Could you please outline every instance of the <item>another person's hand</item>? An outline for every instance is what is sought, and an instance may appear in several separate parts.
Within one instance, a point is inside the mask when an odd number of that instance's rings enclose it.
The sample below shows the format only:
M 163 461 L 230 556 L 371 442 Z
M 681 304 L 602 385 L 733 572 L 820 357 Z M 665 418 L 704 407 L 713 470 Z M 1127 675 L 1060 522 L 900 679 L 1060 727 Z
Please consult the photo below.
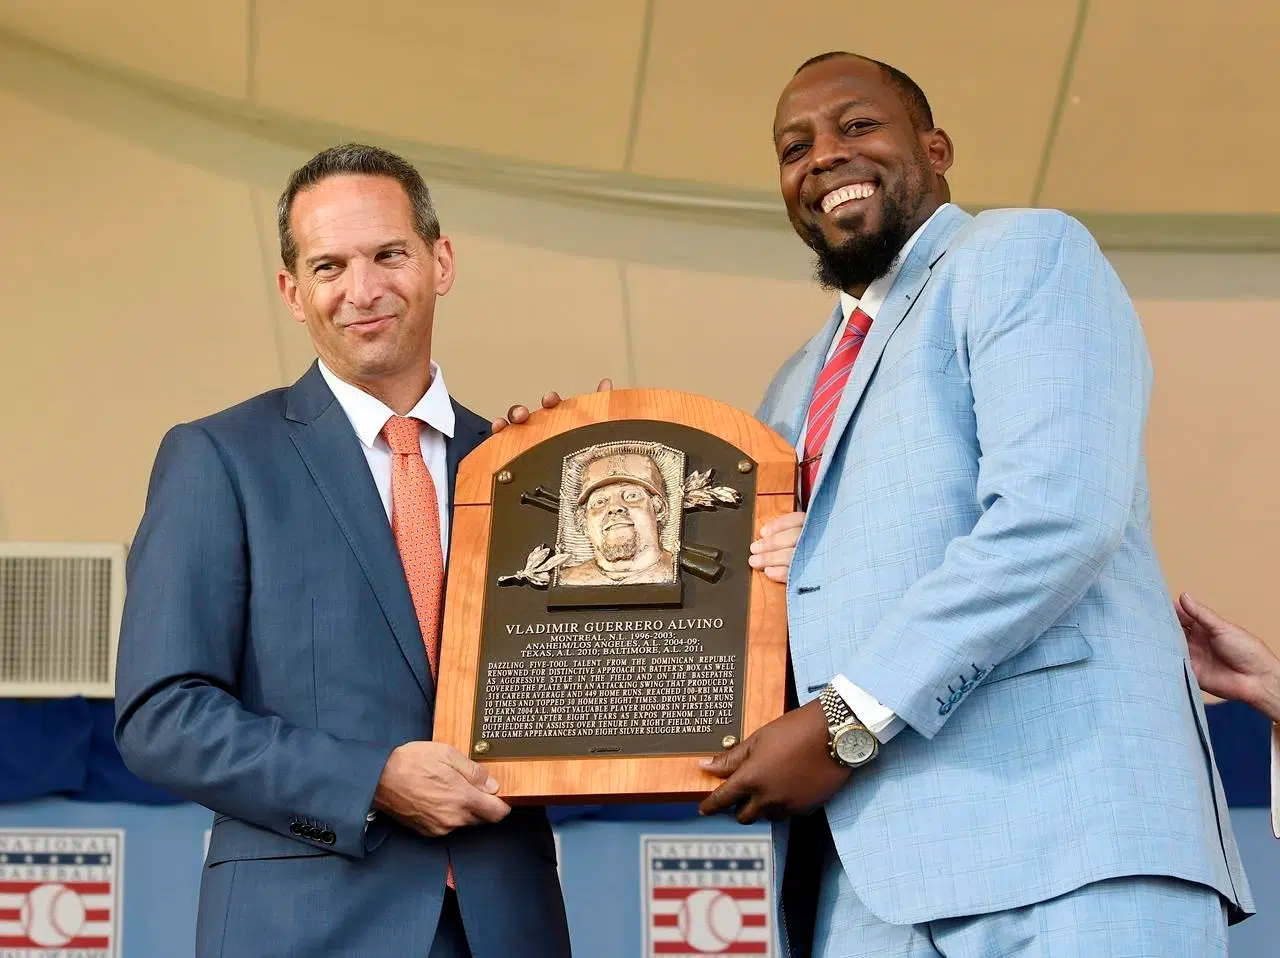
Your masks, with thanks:
M 699 813 L 708 816 L 735 807 L 737 820 L 743 824 L 750 824 L 762 816 L 771 819 L 806 813 L 826 802 L 850 777 L 852 770 L 836 762 L 830 755 L 828 725 L 819 701 L 815 699 L 804 706 L 784 714 L 733 748 L 701 763 L 709 773 L 727 780 L 699 805 Z
M 1226 620 L 1187 593 L 1182 593 L 1174 607 L 1187 640 L 1193 669 L 1202 690 L 1222 698 L 1243 701 L 1266 714 L 1274 721 L 1280 721 L 1280 660 L 1260 639 L 1241 627 Z
M 414 741 L 399 746 L 391 754 L 383 770 L 374 795 L 374 805 L 425 836 L 439 837 L 461 827 L 501 821 L 510 811 L 510 807 L 496 795 L 499 785 L 482 766 L 468 759 L 450 746 L 438 742 Z
M 760 537 L 751 544 L 751 554 L 748 561 L 751 568 L 763 570 L 764 574 L 773 581 L 784 583 L 788 581 L 789 569 L 805 517 L 804 512 L 794 512 L 771 520 L 761 527 Z
M 499 432 L 510 425 L 517 425 L 526 422 L 531 414 L 529 409 L 522 405 L 515 405 L 509 408 L 506 418 L 492 420 L 491 427 L 493 433 Z M 562 403 L 562 398 L 556 391 L 550 391 L 542 397 L 541 404 L 542 409 L 550 409 Z M 611 379 L 605 378 L 599 384 L 596 391 L 599 392 L 612 390 L 613 386 Z

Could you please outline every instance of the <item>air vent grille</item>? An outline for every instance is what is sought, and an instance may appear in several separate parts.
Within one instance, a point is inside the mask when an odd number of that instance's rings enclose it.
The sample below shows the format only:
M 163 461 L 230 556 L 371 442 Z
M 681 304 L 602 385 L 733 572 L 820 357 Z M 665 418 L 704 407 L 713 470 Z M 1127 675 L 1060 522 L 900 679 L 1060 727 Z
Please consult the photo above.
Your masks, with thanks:
M 42 543 L 0 543 L 0 697 L 61 697 L 75 695 L 108 699 L 113 693 L 115 657 L 124 592 L 124 547 L 116 545 Z

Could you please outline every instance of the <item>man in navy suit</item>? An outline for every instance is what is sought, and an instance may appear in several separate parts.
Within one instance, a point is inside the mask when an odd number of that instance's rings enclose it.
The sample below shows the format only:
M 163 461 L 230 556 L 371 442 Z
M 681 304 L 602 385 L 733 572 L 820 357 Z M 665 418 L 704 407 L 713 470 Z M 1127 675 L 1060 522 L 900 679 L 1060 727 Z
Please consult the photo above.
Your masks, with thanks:
M 117 743 L 136 774 L 216 812 L 201 888 L 196 952 L 203 956 L 319 955 L 560 958 L 570 951 L 550 826 L 543 810 L 508 808 L 487 772 L 445 744 L 431 742 L 443 572 L 448 549 L 449 508 L 458 461 L 489 435 L 489 423 L 452 400 L 430 351 L 435 305 L 454 280 L 454 258 L 422 179 L 409 163 L 380 149 L 350 144 L 321 152 L 293 175 L 280 201 L 281 293 L 296 319 L 307 326 L 319 359 L 298 382 L 167 433 L 157 456 L 142 522 L 132 548 L 117 675 Z

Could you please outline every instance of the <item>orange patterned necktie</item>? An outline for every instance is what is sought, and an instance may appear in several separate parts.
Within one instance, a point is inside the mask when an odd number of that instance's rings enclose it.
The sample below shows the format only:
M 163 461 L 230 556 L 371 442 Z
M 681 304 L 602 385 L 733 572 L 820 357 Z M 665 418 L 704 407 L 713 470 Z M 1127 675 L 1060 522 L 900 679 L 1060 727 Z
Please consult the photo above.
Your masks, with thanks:
M 422 424 L 418 419 L 392 416 L 383 427 L 382 434 L 392 451 L 392 528 L 424 642 L 431 674 L 434 679 L 438 672 L 439 629 L 444 570 L 437 489 L 422 455 L 420 431 Z M 451 863 L 447 872 L 446 883 L 451 888 L 457 888 Z
M 392 451 L 392 527 L 422 635 L 432 676 L 436 676 L 438 665 L 439 627 L 444 569 L 440 529 L 438 498 L 435 484 L 421 453 L 420 431 L 422 424 L 418 419 L 392 416 L 381 431 Z

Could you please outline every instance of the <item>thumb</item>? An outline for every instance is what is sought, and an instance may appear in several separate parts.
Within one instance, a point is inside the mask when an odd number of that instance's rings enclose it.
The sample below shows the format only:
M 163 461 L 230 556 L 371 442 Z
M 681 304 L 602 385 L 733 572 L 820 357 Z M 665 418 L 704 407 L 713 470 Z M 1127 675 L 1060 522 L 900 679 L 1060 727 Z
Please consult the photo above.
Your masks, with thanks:
M 745 742 L 710 758 L 702 759 L 699 763 L 703 769 L 720 778 L 727 778 L 736 772 L 747 756 L 748 752 L 747 743 Z
M 447 762 L 454 768 L 471 784 L 477 788 L 492 794 L 497 793 L 499 786 L 497 780 L 492 777 L 484 767 L 477 763 L 468 759 L 456 750 L 451 750 L 445 754 Z
M 609 378 L 603 378 L 600 382 L 597 388 L 597 392 L 610 391 L 614 388 L 613 381 Z
M 1210 608 L 1197 600 L 1189 592 L 1184 592 L 1180 597 L 1182 606 L 1187 613 L 1200 625 L 1216 635 L 1223 632 L 1229 624 Z

